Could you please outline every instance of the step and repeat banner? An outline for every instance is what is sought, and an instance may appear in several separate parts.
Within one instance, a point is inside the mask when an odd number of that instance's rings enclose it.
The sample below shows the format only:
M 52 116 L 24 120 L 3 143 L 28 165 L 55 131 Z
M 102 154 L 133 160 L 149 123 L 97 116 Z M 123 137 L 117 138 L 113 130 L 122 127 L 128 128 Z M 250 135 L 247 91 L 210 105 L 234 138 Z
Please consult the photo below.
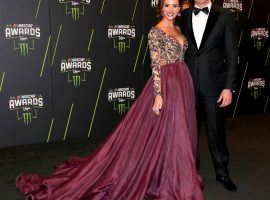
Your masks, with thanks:
M 147 34 L 151 27 L 156 24 L 155 12 L 157 0 L 53 0 L 3 0 L 0 4 L 0 60 L 0 147 L 83 138 L 94 140 L 104 137 L 109 134 L 124 116 L 140 93 L 145 83 L 151 75 Z M 216 3 L 234 12 L 239 28 L 239 91 L 236 95 L 231 111 L 231 116 L 238 116 L 243 114 L 262 113 L 269 112 L 269 42 L 268 36 L 269 16 L 269 10 L 266 5 L 268 0 L 248 1 L 228 0 L 216 1 Z
M 231 114 L 233 117 L 241 115 L 270 112 L 270 106 L 269 97 L 270 93 L 269 80 L 270 76 L 269 57 L 270 50 L 269 39 L 269 23 L 270 17 L 269 0 L 214 0 L 214 3 L 232 11 L 235 17 L 238 27 L 239 62 L 238 81 L 239 88 L 237 93 L 235 96 L 235 100 L 231 109 Z

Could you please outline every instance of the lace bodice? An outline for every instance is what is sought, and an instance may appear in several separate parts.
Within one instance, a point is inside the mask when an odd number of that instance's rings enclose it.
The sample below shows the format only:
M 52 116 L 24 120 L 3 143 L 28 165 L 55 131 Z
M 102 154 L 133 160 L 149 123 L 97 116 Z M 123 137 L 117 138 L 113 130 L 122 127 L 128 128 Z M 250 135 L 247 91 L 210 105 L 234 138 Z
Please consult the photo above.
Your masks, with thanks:
M 173 63 L 184 60 L 184 54 L 187 48 L 187 42 L 186 40 L 184 44 L 180 44 L 178 40 L 172 36 L 168 35 L 160 29 L 153 26 L 148 35 L 148 40 L 150 52 L 153 82 L 154 90 L 154 95 L 162 95 L 161 86 L 161 66 L 160 62 L 161 60 L 166 62 L 166 64 Z M 179 31 L 180 31 L 180 27 L 177 27 Z

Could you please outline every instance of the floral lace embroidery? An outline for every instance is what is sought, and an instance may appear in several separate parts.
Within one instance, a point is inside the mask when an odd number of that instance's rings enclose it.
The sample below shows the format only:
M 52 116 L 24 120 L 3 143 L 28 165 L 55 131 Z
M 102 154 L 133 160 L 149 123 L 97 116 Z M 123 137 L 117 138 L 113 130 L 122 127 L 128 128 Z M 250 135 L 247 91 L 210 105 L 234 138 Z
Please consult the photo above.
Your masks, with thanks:
M 154 91 L 154 95 L 162 95 L 161 86 L 161 63 L 160 65 L 161 60 L 166 62 L 166 64 L 178 62 L 184 60 L 184 54 L 187 48 L 187 42 L 186 42 L 182 45 L 180 44 L 178 40 L 168 35 L 160 29 L 153 26 L 148 35 L 148 40 L 150 52 L 151 62 L 152 71 L 153 83 Z M 180 31 L 180 27 L 177 27 L 179 31 Z

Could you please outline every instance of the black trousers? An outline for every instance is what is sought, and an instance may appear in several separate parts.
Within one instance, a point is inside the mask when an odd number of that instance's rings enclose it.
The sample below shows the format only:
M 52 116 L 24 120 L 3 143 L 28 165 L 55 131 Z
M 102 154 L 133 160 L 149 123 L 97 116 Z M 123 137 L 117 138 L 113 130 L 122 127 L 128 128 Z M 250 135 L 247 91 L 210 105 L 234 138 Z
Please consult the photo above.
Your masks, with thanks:
M 197 97 L 197 110 L 198 130 L 200 129 L 201 123 L 204 119 L 206 125 L 207 133 L 208 144 L 210 152 L 213 162 L 215 171 L 217 176 L 229 176 L 229 172 L 227 167 L 229 162 L 229 154 L 228 150 L 225 129 L 225 114 L 224 112 L 226 108 L 220 108 L 217 102 L 219 97 L 213 97 L 203 96 L 199 94 Z M 198 133 L 200 136 L 199 130 Z

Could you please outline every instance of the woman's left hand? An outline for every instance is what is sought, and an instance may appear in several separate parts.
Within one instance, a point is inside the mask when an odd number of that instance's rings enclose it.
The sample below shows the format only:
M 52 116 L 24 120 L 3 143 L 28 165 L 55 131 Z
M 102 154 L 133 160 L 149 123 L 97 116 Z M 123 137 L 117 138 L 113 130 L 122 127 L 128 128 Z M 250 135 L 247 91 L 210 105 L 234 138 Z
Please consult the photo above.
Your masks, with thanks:
M 161 95 L 157 95 L 155 98 L 153 108 L 153 112 L 157 115 L 161 114 L 160 113 L 160 111 L 162 108 L 163 101 Z

